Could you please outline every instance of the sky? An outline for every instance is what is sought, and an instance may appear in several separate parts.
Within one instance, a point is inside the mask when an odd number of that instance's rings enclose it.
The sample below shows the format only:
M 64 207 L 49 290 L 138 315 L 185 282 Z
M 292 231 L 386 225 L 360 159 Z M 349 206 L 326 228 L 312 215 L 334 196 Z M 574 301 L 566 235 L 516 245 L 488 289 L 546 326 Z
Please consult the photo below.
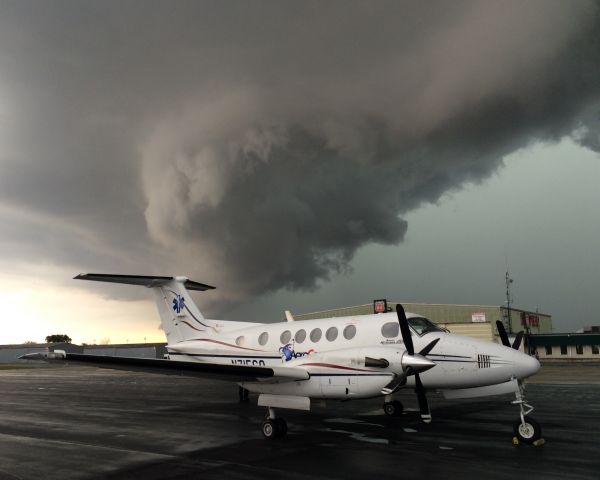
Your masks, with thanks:
M 365 303 L 380 297 L 409 302 L 503 304 L 505 270 L 511 270 L 515 306 L 553 314 L 556 330 L 571 330 L 599 322 L 594 299 L 600 274 L 598 196 L 600 136 L 600 8 L 594 1 L 318 2 L 4 1 L 0 5 L 0 299 L 2 304 L 0 344 L 42 339 L 48 334 L 65 332 L 78 342 L 163 340 L 156 314 L 143 289 L 77 282 L 71 278 L 81 272 L 184 275 L 218 288 L 194 297 L 209 317 L 276 322 L 285 308 L 301 312 Z

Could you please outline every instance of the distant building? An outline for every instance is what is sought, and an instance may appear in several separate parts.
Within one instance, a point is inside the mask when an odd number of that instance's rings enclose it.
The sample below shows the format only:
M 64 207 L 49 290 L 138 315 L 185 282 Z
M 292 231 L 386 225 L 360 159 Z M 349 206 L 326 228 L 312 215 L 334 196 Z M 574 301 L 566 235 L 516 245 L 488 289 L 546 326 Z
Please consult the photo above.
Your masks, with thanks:
M 600 326 L 586 326 L 582 328 L 582 333 L 596 333 L 600 334 Z
M 600 360 L 600 332 L 596 333 L 562 333 L 535 335 L 530 336 L 530 347 L 540 360 L 550 361 L 557 360 L 583 361 L 596 360 Z

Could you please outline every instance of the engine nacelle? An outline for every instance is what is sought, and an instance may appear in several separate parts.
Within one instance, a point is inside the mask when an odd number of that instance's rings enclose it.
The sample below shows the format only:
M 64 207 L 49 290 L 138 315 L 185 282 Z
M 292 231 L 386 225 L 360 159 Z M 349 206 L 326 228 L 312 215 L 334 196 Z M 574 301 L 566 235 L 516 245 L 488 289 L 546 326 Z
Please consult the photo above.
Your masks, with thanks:
M 402 359 L 406 351 L 404 348 L 394 345 L 389 346 L 354 348 L 335 350 L 322 353 L 312 353 L 306 356 L 292 360 L 288 364 L 291 366 L 319 366 L 324 367 L 331 366 L 362 369 L 377 369 L 381 371 L 399 373 L 403 371 Z

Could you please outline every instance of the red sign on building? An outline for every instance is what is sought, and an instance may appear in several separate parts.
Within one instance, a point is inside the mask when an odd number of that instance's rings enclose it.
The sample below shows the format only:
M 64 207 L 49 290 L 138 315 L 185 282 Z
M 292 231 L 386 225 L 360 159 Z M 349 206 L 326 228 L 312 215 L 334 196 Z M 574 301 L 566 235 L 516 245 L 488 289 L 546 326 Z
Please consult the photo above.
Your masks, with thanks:
M 373 305 L 374 303 L 374 313 L 384 313 L 388 311 L 387 306 L 387 300 L 385 299 L 382 299 L 378 300 L 374 300 Z
M 521 317 L 522 323 L 523 326 L 534 327 L 539 327 L 539 316 L 535 314 L 523 312 Z

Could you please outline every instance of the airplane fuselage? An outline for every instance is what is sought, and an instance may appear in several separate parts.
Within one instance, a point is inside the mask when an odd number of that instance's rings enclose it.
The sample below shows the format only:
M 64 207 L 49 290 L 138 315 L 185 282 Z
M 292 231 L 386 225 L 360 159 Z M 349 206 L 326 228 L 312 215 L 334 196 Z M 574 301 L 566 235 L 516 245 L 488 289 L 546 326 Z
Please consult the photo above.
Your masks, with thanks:
M 169 357 L 174 360 L 270 367 L 298 367 L 306 370 L 310 376 L 308 380 L 294 381 L 289 380 L 245 382 L 241 385 L 253 393 L 288 395 L 327 399 L 367 398 L 382 395 L 381 391 L 401 368 L 402 357 L 406 352 L 395 313 L 332 318 L 256 325 L 204 335 L 200 331 L 197 338 L 168 345 Z M 419 332 L 414 328 L 410 328 L 415 350 L 419 351 L 434 340 L 439 339 L 433 350 L 426 356 L 437 365 L 420 374 L 425 389 L 464 389 L 505 383 L 513 379 L 520 380 L 537 372 L 539 365 L 536 359 L 503 345 L 452 334 L 440 330 Z M 365 362 L 366 358 L 386 360 L 387 366 L 368 366 Z M 418 322 L 422 317 L 407 313 L 408 320 Z M 414 376 L 406 378 L 406 387 L 414 386 Z

